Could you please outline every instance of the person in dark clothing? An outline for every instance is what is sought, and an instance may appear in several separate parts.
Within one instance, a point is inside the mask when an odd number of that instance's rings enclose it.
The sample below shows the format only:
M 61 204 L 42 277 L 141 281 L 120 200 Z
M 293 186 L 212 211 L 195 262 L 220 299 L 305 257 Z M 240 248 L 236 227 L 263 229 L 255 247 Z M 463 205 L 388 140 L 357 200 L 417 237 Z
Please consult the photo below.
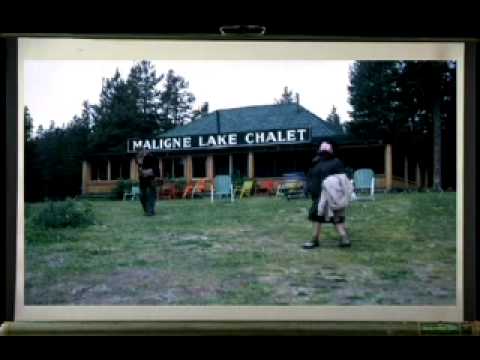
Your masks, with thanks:
M 312 241 L 304 244 L 303 247 L 306 249 L 311 249 L 320 246 L 321 227 L 322 223 L 333 223 L 341 237 L 340 247 L 347 247 L 351 245 L 345 227 L 345 210 L 339 210 L 334 212 L 334 216 L 327 222 L 324 216 L 318 216 L 318 205 L 321 197 L 323 181 L 330 175 L 341 174 L 345 174 L 345 168 L 341 160 L 334 156 L 331 144 L 323 142 L 320 147 L 318 152 L 312 162 L 312 167 L 308 174 L 307 187 L 312 199 L 312 204 L 307 218 L 314 223 L 314 233 Z
M 152 216 L 155 214 L 156 188 L 155 179 L 159 177 L 159 170 L 154 157 L 148 150 L 143 150 L 138 154 L 136 159 L 139 171 L 140 200 L 145 214 L 147 216 Z

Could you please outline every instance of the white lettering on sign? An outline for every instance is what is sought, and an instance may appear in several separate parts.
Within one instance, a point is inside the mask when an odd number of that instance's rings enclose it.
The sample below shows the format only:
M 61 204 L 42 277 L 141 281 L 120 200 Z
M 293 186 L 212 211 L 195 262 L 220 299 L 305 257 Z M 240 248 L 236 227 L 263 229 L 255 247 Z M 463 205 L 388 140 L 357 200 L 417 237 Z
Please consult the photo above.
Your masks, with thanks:
M 307 130 L 305 129 L 298 129 L 297 131 L 300 135 L 300 141 L 304 141 L 304 136 Z
M 143 142 L 141 141 L 133 141 L 133 151 L 138 150 L 136 149 L 142 148 Z
M 191 140 L 192 140 L 191 137 L 186 137 L 184 138 L 183 139 L 183 147 L 186 148 L 191 148 L 192 145 Z
M 229 133 L 228 138 L 229 145 L 237 145 L 237 134 L 230 134 Z
M 221 146 L 222 145 L 227 145 L 227 135 L 218 135 L 217 145 Z
M 255 136 L 256 143 L 264 143 L 265 141 L 265 133 L 263 132 L 258 132 L 255 134 L 256 138 Z
M 272 132 L 268 132 L 267 138 L 266 140 L 267 144 L 269 142 L 276 142 L 276 138 L 274 133 Z
M 216 141 L 214 136 L 211 135 L 211 137 L 210 135 L 207 143 L 207 146 L 214 146 L 216 145 Z
M 253 144 L 254 142 L 254 133 L 247 133 L 245 137 L 245 142 L 249 144 Z
M 307 142 L 310 136 L 308 129 L 286 129 L 282 130 L 260 131 L 244 133 L 244 132 L 239 133 L 219 134 L 191 136 L 169 137 L 144 140 L 132 139 L 128 141 L 127 150 L 130 152 L 135 152 L 141 149 L 146 149 L 154 151 L 158 151 L 174 149 L 186 149 L 208 147 L 245 146 L 284 143 Z
M 288 130 L 287 133 L 287 141 L 292 142 L 296 140 L 296 137 L 295 130 Z

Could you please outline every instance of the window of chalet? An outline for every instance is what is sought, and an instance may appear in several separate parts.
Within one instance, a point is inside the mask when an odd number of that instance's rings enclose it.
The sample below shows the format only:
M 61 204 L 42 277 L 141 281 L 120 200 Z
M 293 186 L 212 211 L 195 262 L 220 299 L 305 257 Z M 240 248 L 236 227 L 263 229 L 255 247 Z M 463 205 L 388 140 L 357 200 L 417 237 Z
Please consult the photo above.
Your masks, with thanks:
M 229 175 L 229 156 L 227 155 L 218 155 L 214 156 L 214 175 Z
M 108 161 L 106 160 L 100 159 L 96 159 L 91 162 L 91 180 L 96 181 L 104 181 L 108 180 Z
M 128 159 L 113 159 L 115 160 L 111 160 L 111 180 L 129 179 L 130 177 L 130 160 Z
M 206 156 L 196 156 L 192 157 L 192 165 L 193 175 L 192 173 L 193 178 L 204 178 L 207 176 L 206 165 Z
M 163 177 L 168 179 L 175 178 L 182 178 L 185 176 L 184 165 L 184 159 L 182 158 L 163 158 L 162 162 L 163 170 L 162 168 L 163 176 Z
M 236 154 L 233 154 L 233 172 L 238 176 L 244 177 L 248 176 L 248 154 L 246 153 L 240 153 Z

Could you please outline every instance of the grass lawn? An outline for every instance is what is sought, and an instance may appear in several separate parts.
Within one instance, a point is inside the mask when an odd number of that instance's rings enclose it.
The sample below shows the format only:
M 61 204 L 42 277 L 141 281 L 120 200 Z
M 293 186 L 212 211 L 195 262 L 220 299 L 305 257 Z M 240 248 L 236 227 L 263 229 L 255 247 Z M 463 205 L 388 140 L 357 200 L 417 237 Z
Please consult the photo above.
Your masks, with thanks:
M 92 201 L 98 224 L 83 228 L 43 230 L 32 225 L 31 217 L 43 204 L 28 204 L 26 224 L 26 278 L 25 301 L 27 305 L 65 304 L 94 305 L 106 304 L 143 305 L 351 305 L 454 305 L 456 282 L 456 212 L 455 193 L 380 194 L 374 202 L 355 202 L 347 213 L 347 224 L 352 242 L 352 248 L 342 249 L 337 247 L 338 237 L 332 225 L 324 225 L 324 239 L 321 249 L 303 250 L 300 246 L 311 238 L 312 226 L 306 219 L 309 201 L 274 198 L 250 198 L 235 202 L 217 201 L 213 205 L 206 199 L 198 200 L 158 201 L 156 217 L 144 217 L 139 201 Z

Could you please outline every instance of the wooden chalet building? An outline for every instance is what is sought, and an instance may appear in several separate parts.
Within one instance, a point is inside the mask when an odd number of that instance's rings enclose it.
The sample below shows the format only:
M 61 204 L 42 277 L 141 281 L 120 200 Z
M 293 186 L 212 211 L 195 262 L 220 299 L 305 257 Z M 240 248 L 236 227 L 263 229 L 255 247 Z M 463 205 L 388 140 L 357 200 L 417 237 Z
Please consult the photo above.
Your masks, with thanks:
M 138 180 L 138 173 L 134 158 L 136 153 L 143 147 L 150 149 L 157 158 L 161 177 L 165 180 L 184 179 L 188 182 L 199 179 L 211 179 L 220 174 L 233 174 L 256 179 L 276 179 L 289 172 L 307 172 L 317 148 L 322 141 L 329 141 L 333 143 L 337 155 L 349 169 L 372 168 L 376 175 L 377 189 L 389 190 L 394 188 L 417 187 L 420 177 L 420 170 L 417 164 L 408 164 L 408 159 L 401 154 L 396 154 L 391 145 L 378 142 L 359 141 L 345 135 L 342 129 L 323 120 L 297 103 L 289 104 L 252 106 L 214 111 L 186 125 L 175 128 L 165 133 L 160 137 L 149 139 L 130 139 L 125 146 L 125 152 L 120 154 L 99 154 L 91 156 L 83 162 L 82 194 L 110 193 L 114 188 L 120 179 Z

